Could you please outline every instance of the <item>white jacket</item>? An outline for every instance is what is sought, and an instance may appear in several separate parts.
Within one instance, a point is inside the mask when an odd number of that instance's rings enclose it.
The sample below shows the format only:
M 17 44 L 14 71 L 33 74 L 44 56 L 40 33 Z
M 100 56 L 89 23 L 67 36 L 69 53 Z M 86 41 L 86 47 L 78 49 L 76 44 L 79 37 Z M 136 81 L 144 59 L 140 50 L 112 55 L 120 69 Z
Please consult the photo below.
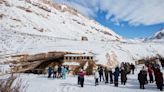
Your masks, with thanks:
M 99 74 L 98 71 L 96 71 L 94 76 L 95 80 L 97 78 L 99 78 Z

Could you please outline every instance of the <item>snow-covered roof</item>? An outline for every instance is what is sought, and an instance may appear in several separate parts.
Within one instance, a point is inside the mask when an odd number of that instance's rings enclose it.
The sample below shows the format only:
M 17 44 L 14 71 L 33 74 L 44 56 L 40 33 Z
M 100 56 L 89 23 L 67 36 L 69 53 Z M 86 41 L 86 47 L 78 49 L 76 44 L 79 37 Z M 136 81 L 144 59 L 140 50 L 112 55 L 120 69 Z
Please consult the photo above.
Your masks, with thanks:
M 93 55 L 91 54 L 67 54 L 63 56 L 73 56 L 77 57 L 84 56 L 89 56 L 93 57 Z

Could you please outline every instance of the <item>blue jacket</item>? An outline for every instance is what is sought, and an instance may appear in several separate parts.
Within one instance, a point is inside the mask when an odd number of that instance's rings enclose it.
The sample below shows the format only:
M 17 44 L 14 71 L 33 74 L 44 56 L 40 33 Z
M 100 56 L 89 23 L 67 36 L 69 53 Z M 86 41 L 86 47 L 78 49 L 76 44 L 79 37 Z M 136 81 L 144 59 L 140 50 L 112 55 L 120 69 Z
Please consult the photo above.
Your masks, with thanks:
M 52 69 L 50 68 L 52 67 L 48 67 L 48 73 L 50 74 Z
M 119 70 L 116 70 L 114 73 L 114 80 L 118 80 L 119 76 Z

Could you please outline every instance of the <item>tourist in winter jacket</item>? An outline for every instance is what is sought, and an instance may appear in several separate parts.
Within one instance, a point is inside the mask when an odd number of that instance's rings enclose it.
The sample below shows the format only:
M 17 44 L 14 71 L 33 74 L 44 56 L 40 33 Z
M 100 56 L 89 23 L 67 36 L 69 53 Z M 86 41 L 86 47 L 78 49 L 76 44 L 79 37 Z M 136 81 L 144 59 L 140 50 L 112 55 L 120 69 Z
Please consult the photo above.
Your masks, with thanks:
M 133 74 L 134 74 L 135 66 L 132 62 L 130 66 L 132 73 Z
M 105 83 L 108 83 L 108 70 L 106 66 L 104 70 L 105 76 Z
M 99 84 L 98 82 L 99 74 L 97 69 L 95 72 L 94 79 L 95 77 L 95 86 Z
M 56 64 L 54 67 L 54 74 L 53 78 L 57 78 L 57 76 L 58 66 Z
M 140 89 L 145 89 L 144 84 L 145 86 L 146 80 L 146 75 L 144 71 L 142 70 L 141 70 L 138 75 L 138 79 L 140 84 Z
M 60 64 L 58 67 L 58 78 L 61 78 L 62 74 L 61 75 L 62 70 L 61 66 L 62 67 Z
M 145 66 L 144 65 L 142 71 L 145 77 L 145 84 L 148 84 L 147 74 L 147 70 Z
M 163 73 L 159 70 L 161 69 L 159 69 L 156 74 L 156 80 L 157 88 L 161 90 L 162 92 L 163 90 Z
M 66 68 L 62 66 L 62 79 L 66 79 L 67 68 L 66 70 Z
M 153 83 L 154 81 L 153 74 L 153 70 L 149 65 L 148 69 L 149 79 L 150 83 Z
M 84 76 L 85 74 L 83 70 L 81 69 L 79 74 L 80 78 L 80 84 L 82 88 L 84 84 Z
M 101 68 L 100 66 L 98 70 L 99 71 L 99 75 L 100 81 L 101 83 L 101 79 L 102 77 L 104 82 L 103 70 L 102 66 Z
M 48 78 L 50 78 L 51 77 L 52 69 L 49 65 L 48 70 Z
M 117 67 L 116 66 L 115 71 L 113 74 L 114 74 L 114 84 L 117 88 L 118 87 L 118 83 L 119 75 L 119 68 Z
M 80 85 L 80 70 L 78 73 L 78 79 L 77 84 Z
M 109 69 L 110 82 L 110 84 L 113 84 L 113 74 L 112 69 Z
M 121 74 L 121 84 L 125 85 L 127 80 L 127 74 L 124 68 L 122 68 L 120 72 Z

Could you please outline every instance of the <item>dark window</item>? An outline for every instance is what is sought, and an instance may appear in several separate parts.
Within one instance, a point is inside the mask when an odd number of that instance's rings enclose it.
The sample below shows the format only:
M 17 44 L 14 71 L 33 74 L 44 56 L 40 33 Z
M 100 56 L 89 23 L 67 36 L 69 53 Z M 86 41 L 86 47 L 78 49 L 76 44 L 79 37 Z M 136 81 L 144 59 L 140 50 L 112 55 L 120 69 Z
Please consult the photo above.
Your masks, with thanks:
M 68 58 L 69 57 L 65 57 L 67 61 Z
M 93 58 L 94 57 L 91 57 L 91 61 Z
M 76 58 L 79 60 L 79 57 Z
M 72 57 L 69 57 L 69 59 L 72 59 Z
M 74 57 L 74 61 L 76 58 L 77 57 Z
M 89 57 L 86 58 L 89 60 Z

